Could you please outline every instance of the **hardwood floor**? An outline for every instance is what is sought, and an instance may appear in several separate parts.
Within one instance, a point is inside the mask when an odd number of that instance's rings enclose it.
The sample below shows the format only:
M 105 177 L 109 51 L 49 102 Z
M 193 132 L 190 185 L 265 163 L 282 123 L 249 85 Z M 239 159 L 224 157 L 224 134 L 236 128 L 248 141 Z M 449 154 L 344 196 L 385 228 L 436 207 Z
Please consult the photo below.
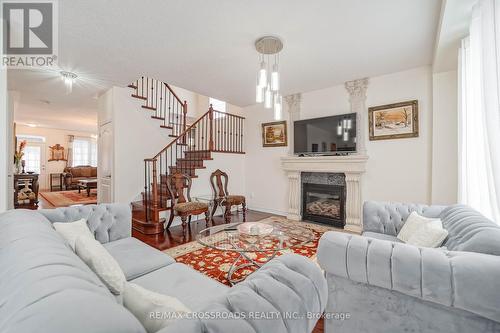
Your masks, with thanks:
M 134 230 L 132 232 L 132 236 L 160 250 L 163 250 L 190 242 L 196 240 L 196 236 L 198 232 L 206 228 L 205 220 L 203 219 L 191 222 L 188 226 L 184 236 L 181 225 L 171 227 L 162 234 L 154 235 L 145 235 Z M 258 221 L 274 215 L 272 214 L 248 210 L 246 221 Z M 213 216 L 213 225 L 217 225 L 224 224 L 224 220 L 223 216 Z M 237 214 L 233 213 L 231 217 L 231 222 L 242 222 L 243 218 L 241 213 Z
M 45 209 L 56 208 L 41 196 L 39 194 L 38 198 L 39 202 L 38 205 L 38 209 Z M 44 191 L 40 191 L 43 192 L 51 192 L 48 190 Z
M 156 235 L 144 235 L 134 230 L 133 229 L 132 236 L 158 249 L 163 250 L 190 242 L 196 240 L 196 234 L 200 231 L 206 228 L 205 219 L 193 221 L 189 226 L 184 236 L 181 225 L 170 228 L 162 234 Z M 252 210 L 248 210 L 246 218 L 247 221 L 258 221 L 271 216 L 275 216 L 277 215 Z M 320 319 L 317 324 L 312 333 L 324 333 L 324 323 L 323 319 Z M 231 222 L 242 222 L 243 218 L 241 213 L 233 213 L 231 217 Z M 224 220 L 223 216 L 213 216 L 213 225 L 217 225 L 224 224 Z

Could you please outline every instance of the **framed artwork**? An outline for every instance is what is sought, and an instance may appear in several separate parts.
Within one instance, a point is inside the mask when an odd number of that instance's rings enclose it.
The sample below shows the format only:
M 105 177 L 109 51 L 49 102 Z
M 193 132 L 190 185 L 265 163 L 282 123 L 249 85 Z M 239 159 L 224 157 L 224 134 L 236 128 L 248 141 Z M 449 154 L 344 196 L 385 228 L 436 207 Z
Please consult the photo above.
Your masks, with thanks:
M 53 146 L 49 146 L 50 154 L 50 158 L 48 159 L 49 163 L 51 161 L 67 161 L 64 154 L 65 150 L 60 144 L 57 144 Z
M 286 121 L 278 121 L 280 122 L 262 123 L 262 131 L 263 147 L 276 147 L 287 146 L 287 126 Z
M 418 104 L 417 100 L 403 102 L 373 107 L 368 108 L 369 116 L 369 137 L 370 141 L 377 140 L 381 140 L 407 138 L 418 137 L 419 135 Z

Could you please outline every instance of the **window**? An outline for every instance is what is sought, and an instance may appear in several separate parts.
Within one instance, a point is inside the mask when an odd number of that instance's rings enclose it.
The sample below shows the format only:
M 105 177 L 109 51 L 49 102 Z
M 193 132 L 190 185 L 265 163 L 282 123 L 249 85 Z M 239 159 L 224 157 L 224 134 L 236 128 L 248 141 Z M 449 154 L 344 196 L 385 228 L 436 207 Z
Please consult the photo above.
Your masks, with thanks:
M 226 102 L 213 98 L 209 98 L 209 105 L 212 105 L 212 107 L 214 110 L 215 111 L 220 111 L 214 113 L 214 118 L 223 118 L 225 115 L 222 113 L 226 113 Z
M 32 171 L 38 174 L 42 173 L 41 172 L 41 147 L 39 146 L 33 146 L 27 145 L 24 150 L 24 155 L 23 159 L 25 160 L 25 171 Z
M 95 140 L 84 138 L 75 138 L 73 142 L 73 165 L 76 166 L 86 165 L 97 166 L 97 144 Z

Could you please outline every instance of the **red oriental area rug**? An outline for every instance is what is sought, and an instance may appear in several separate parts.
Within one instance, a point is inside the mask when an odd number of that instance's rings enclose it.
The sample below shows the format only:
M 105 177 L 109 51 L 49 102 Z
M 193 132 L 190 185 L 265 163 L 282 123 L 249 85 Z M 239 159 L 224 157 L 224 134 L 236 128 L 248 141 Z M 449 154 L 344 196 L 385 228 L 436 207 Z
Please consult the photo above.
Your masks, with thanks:
M 238 257 L 238 252 L 220 251 L 203 245 L 195 241 L 163 251 L 177 260 L 175 261 L 188 265 L 211 278 L 215 279 L 224 284 L 229 285 L 227 278 L 227 273 L 231 266 Z M 313 232 L 314 236 L 313 241 L 302 246 L 294 247 L 288 250 L 279 252 L 278 255 L 291 252 L 308 257 L 315 261 L 318 242 L 323 233 L 332 230 L 344 231 L 331 227 L 305 222 L 299 222 L 280 217 L 269 217 L 259 222 L 274 221 L 284 223 L 297 224 L 297 226 L 308 228 Z M 242 268 L 234 273 L 233 278 L 243 278 L 255 271 L 256 267 L 252 267 Z M 258 262 L 266 263 L 266 254 L 260 253 L 247 253 L 248 257 Z M 242 261 L 236 264 L 245 263 Z

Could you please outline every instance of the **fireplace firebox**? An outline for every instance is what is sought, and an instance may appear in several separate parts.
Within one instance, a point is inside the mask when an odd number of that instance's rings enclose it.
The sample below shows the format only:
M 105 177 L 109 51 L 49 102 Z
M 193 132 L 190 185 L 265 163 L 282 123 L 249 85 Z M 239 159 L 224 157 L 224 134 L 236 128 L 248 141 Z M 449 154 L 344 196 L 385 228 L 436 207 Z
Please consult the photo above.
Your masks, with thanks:
M 303 183 L 303 199 L 302 216 L 303 220 L 306 220 L 318 222 L 334 226 L 339 228 L 343 228 L 345 224 L 345 186 L 338 185 Z

